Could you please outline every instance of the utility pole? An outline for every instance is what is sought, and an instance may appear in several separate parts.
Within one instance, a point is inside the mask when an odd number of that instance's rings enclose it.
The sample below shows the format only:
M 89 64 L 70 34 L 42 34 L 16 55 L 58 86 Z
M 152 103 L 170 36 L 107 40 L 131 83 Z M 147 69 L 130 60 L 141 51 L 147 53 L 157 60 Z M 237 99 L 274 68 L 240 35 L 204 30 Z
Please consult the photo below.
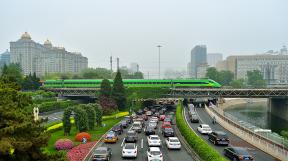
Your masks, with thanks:
M 161 73 L 160 68 L 160 48 L 163 46 L 159 45 L 157 46 L 158 48 L 158 79 L 160 79 L 161 75 L 161 74 L 160 71 Z
M 119 58 L 117 56 L 117 71 L 119 71 Z
M 113 65 L 112 62 L 113 64 L 112 57 L 113 56 L 110 56 L 110 66 L 111 78 L 112 80 L 113 74 Z

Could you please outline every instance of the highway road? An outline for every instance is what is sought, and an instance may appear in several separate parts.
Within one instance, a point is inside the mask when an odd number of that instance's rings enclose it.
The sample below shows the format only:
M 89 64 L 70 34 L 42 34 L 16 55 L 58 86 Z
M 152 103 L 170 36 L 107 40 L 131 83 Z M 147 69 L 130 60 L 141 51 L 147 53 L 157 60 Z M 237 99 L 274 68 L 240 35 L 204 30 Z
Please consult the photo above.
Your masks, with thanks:
M 100 142 L 96 147 L 102 146 L 106 146 L 111 148 L 112 150 L 112 154 L 111 161 L 124 161 L 128 160 L 139 161 L 147 161 L 147 154 L 146 152 L 148 147 L 147 138 L 143 131 L 139 134 L 138 135 L 138 142 L 137 140 L 138 151 L 137 158 L 122 158 L 122 149 L 121 145 L 124 145 L 123 140 L 127 131 L 131 126 L 127 128 L 123 134 L 119 136 L 119 139 L 117 143 L 111 144 Z M 164 138 L 161 133 L 160 130 L 159 126 L 160 126 L 162 122 L 158 122 L 158 128 L 155 133 L 161 137 L 162 145 L 160 148 L 164 158 L 164 161 L 185 161 L 185 160 L 189 161 L 193 160 L 192 158 L 182 145 L 181 150 L 168 150 L 165 144 L 165 142 Z M 91 156 L 90 159 L 91 161 Z
M 60 111 L 52 113 L 47 113 L 39 114 L 40 117 L 45 118 L 46 118 L 47 116 L 48 120 L 46 124 L 54 122 L 61 121 L 63 116 L 63 111 Z
M 239 146 L 247 148 L 250 153 L 252 154 L 255 159 L 255 161 L 273 161 L 277 159 L 268 154 L 258 149 L 247 142 L 243 140 L 235 135 L 231 133 L 218 124 L 212 124 L 212 120 L 211 118 L 205 110 L 204 108 L 194 108 L 195 111 L 198 115 L 200 119 L 200 122 L 198 123 L 191 123 L 189 120 L 188 113 L 188 109 L 184 108 L 185 112 L 185 119 L 186 119 L 190 126 L 196 133 L 198 135 L 204 140 L 210 144 L 213 147 L 220 153 L 223 154 L 223 149 L 227 146 L 216 146 L 209 141 L 207 135 L 203 135 L 201 134 L 197 131 L 197 127 L 202 123 L 209 124 L 213 131 L 217 130 L 220 131 L 224 131 L 228 136 L 230 140 L 230 145 L 233 146 Z

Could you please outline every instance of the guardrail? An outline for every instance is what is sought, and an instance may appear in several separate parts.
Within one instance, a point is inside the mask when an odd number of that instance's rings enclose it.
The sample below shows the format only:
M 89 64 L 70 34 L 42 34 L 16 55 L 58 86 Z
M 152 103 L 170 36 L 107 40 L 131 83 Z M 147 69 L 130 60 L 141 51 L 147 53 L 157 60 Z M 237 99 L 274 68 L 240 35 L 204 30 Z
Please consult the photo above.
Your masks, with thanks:
M 205 107 L 205 109 L 209 115 L 213 117 L 214 116 L 219 124 L 228 130 L 244 140 L 248 142 L 254 146 L 271 155 L 278 159 L 285 161 L 288 161 L 288 151 L 287 144 L 288 146 L 287 140 L 282 139 L 279 143 L 279 139 L 280 138 L 276 139 L 275 135 L 274 135 L 267 133 L 260 134 L 260 133 L 254 131 L 255 126 L 247 126 L 247 124 L 244 124 L 236 118 L 215 107 Z

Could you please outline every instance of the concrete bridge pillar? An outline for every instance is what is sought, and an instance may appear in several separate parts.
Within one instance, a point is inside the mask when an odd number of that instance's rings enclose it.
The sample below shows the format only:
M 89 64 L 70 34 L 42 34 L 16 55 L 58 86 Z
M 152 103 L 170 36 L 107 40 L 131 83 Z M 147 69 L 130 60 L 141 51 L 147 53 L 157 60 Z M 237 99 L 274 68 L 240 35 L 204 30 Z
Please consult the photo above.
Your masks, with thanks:
M 283 119 L 288 120 L 288 98 L 269 98 L 268 101 L 268 109 L 269 107 L 268 112 L 269 112 L 273 115 L 277 116 Z

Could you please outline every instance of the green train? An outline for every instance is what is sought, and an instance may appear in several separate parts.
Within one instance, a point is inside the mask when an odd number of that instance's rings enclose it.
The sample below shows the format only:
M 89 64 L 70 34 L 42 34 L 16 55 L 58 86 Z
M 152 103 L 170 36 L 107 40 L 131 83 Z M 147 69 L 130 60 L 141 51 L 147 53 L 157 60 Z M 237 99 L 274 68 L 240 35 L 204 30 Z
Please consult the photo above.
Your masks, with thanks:
M 123 83 L 125 87 L 165 87 L 169 88 L 174 87 L 185 87 L 200 88 L 204 87 L 209 88 L 219 88 L 222 86 L 221 85 L 213 80 L 209 79 L 173 79 L 175 80 L 167 79 L 123 79 Z M 102 81 L 102 79 L 67 79 L 65 80 L 45 80 L 42 85 L 45 88 L 99 88 Z M 108 80 L 112 83 L 113 83 L 113 80 Z

